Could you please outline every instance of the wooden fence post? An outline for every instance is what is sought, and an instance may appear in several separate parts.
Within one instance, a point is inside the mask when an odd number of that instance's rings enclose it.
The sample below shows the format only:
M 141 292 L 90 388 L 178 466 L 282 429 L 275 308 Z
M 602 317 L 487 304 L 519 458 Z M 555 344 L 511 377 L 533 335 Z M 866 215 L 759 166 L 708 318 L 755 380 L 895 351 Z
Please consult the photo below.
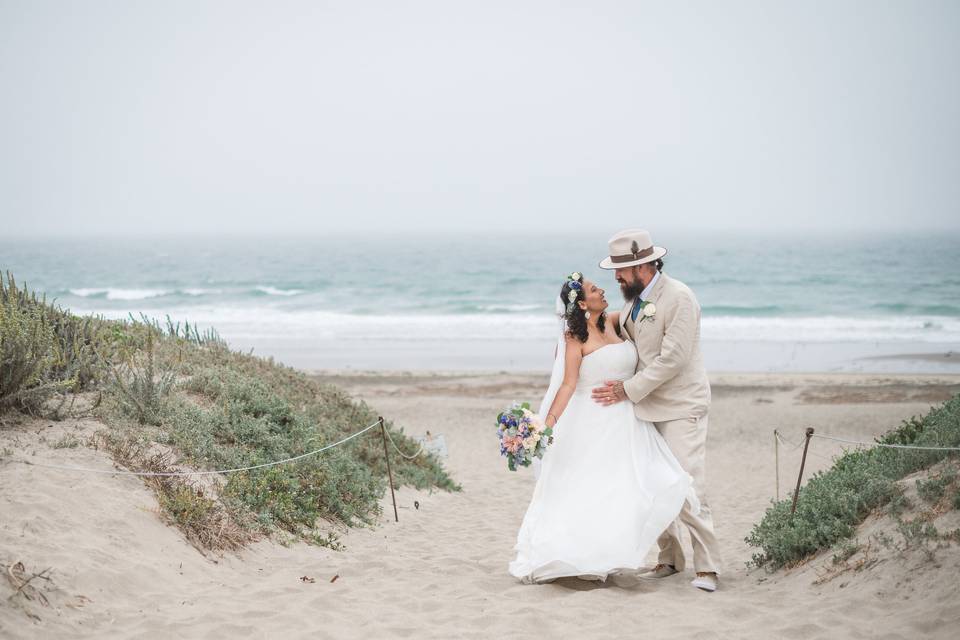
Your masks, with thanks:
M 794 494 L 791 512 L 791 516 L 795 513 L 800 489 L 802 476 L 804 468 L 810 441 L 814 433 L 814 428 L 808 427 L 806 431 L 806 439 L 796 487 Z
M 395 517 L 395 522 L 398 522 L 398 518 L 397 507 L 395 498 L 394 485 L 390 464 L 384 421 L 383 417 L 379 416 L 379 421 L 383 443 L 386 462 L 393 506 Z

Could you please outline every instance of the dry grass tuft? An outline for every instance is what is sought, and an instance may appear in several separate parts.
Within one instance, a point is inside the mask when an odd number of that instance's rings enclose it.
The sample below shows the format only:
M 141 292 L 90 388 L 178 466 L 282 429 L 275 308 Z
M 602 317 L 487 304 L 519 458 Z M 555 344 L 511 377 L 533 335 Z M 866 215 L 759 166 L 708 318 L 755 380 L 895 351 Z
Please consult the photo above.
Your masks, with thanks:
M 240 525 L 244 515 L 229 512 L 223 505 L 207 493 L 213 490 L 186 476 L 143 476 L 142 480 L 153 489 L 156 494 L 165 518 L 180 529 L 191 544 L 201 551 L 236 551 L 258 538 L 254 532 Z M 97 444 L 109 452 L 117 463 L 127 468 L 156 473 L 166 473 L 184 471 L 173 464 L 170 452 L 149 452 L 144 445 L 128 437 L 100 432 L 97 437 Z

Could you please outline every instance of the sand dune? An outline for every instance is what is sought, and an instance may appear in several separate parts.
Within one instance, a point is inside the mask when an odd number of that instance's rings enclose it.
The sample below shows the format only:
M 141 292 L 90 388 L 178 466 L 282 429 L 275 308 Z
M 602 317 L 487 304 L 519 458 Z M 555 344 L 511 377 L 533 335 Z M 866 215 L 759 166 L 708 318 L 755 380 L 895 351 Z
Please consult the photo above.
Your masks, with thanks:
M 71 474 L 11 463 L 11 457 L 109 469 L 112 464 L 103 452 L 70 446 L 69 434 L 89 434 L 100 426 L 92 421 L 52 423 L 32 419 L 0 427 L 0 562 L 5 568 L 20 560 L 26 576 L 50 567 L 49 580 L 37 577 L 33 601 L 12 594 L 11 582 L 0 577 L 0 638 L 314 637 L 327 638 L 405 637 L 470 638 L 509 637 L 886 638 L 953 637 L 960 619 L 960 598 L 955 589 L 958 548 L 945 549 L 935 564 L 912 557 L 891 558 L 858 577 L 817 583 L 817 563 L 773 575 L 744 568 L 752 550 L 742 541 L 775 492 L 772 428 L 798 440 L 804 427 L 867 440 L 960 390 L 960 377 L 715 375 L 708 460 L 710 491 L 726 565 L 720 591 L 710 595 L 689 587 L 690 574 L 628 588 L 569 580 L 538 586 L 519 585 L 506 571 L 515 535 L 533 485 L 530 472 L 508 473 L 497 451 L 492 426 L 495 411 L 514 399 L 536 399 L 544 384 L 543 376 L 471 374 L 443 375 L 327 375 L 414 433 L 444 433 L 450 453 L 447 465 L 464 488 L 461 494 L 398 491 L 400 522 L 394 524 L 387 494 L 381 525 L 345 534 L 346 551 L 260 541 L 237 556 L 205 557 L 159 519 L 154 495 L 136 478 Z M 799 460 L 798 452 L 781 451 L 781 493 L 793 485 Z M 816 440 L 808 466 L 811 473 L 828 465 L 838 446 Z

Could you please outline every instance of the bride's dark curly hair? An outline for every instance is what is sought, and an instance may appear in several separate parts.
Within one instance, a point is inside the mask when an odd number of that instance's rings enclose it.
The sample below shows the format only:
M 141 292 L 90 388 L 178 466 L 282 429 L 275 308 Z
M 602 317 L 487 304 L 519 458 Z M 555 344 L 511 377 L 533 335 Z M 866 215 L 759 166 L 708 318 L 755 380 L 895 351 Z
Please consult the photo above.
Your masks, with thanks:
M 565 314 L 568 328 L 568 334 L 578 339 L 581 343 L 585 343 L 589 337 L 585 311 L 579 307 L 576 303 L 585 299 L 585 293 L 581 287 L 577 292 L 577 296 L 574 302 L 572 310 Z M 569 301 L 568 295 L 571 290 L 570 286 L 573 281 L 568 279 L 564 284 L 561 290 L 560 295 L 561 302 L 569 309 Z M 602 333 L 605 329 L 605 324 L 606 314 L 604 311 L 597 319 L 597 327 Z

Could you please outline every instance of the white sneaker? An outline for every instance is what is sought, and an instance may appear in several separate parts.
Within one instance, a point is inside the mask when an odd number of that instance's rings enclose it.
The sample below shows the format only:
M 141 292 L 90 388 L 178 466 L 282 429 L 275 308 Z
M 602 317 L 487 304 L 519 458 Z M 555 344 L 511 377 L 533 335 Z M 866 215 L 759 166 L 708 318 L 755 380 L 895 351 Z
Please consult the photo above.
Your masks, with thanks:
M 716 591 L 718 585 L 718 581 L 715 573 L 707 573 L 703 574 L 698 574 L 696 578 L 691 583 L 691 585 L 697 588 L 708 592 L 712 592 Z
M 642 573 L 637 576 L 642 579 L 658 579 L 665 578 L 678 573 L 677 569 L 674 566 L 666 564 L 657 564 L 654 568 Z

